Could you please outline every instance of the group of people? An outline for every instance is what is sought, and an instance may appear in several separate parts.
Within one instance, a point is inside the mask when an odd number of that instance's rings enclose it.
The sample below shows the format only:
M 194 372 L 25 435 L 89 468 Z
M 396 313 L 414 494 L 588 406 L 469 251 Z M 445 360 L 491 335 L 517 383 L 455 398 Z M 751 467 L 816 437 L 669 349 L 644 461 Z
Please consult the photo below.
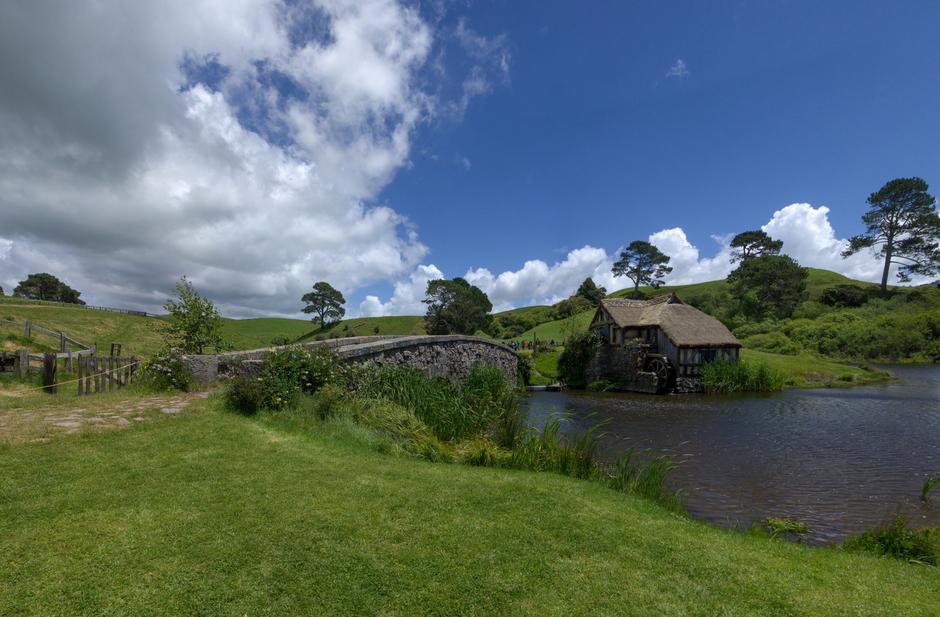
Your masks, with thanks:
M 526 350 L 536 350 L 537 347 L 542 348 L 546 347 L 550 350 L 554 350 L 556 344 L 553 338 L 547 343 L 540 341 L 537 343 L 534 341 L 514 340 L 509 343 L 510 347 L 515 351 Z

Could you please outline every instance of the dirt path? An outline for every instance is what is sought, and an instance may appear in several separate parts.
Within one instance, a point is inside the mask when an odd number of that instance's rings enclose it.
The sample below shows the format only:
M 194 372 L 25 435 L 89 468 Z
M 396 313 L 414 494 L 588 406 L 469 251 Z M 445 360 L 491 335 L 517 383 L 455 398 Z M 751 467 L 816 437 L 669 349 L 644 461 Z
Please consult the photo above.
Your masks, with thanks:
M 112 399 L 91 397 L 72 406 L 60 406 L 12 409 L 0 409 L 0 444 L 8 444 L 30 442 L 46 442 L 59 435 L 121 429 L 160 415 L 174 415 L 182 413 L 194 400 L 207 398 L 207 392 L 166 395 L 152 395 L 135 398 Z

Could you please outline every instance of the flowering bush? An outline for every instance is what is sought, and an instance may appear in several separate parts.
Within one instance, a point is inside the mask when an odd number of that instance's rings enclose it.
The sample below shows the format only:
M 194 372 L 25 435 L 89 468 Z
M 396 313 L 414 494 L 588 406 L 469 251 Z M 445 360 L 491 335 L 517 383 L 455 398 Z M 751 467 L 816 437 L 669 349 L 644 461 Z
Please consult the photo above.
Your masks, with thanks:
M 318 349 L 308 352 L 300 347 L 290 347 L 273 351 L 266 357 L 260 378 L 261 390 L 261 406 L 274 410 L 282 409 L 293 404 L 301 393 L 314 394 L 324 385 L 336 379 L 339 374 L 339 365 L 335 354 L 329 349 Z
M 145 363 L 142 370 L 141 383 L 147 388 L 160 391 L 173 390 L 189 391 L 193 384 L 192 377 L 182 360 L 181 351 L 175 348 L 167 348 L 157 353 Z

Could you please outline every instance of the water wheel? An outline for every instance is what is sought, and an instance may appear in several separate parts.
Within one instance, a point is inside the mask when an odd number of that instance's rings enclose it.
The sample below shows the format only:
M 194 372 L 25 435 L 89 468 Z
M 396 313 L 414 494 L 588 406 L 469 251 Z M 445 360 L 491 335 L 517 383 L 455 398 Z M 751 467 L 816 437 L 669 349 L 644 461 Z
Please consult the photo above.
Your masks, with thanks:
M 671 366 L 669 362 L 665 357 L 657 356 L 647 357 L 646 366 L 646 371 L 655 374 L 660 388 L 666 388 L 671 380 Z

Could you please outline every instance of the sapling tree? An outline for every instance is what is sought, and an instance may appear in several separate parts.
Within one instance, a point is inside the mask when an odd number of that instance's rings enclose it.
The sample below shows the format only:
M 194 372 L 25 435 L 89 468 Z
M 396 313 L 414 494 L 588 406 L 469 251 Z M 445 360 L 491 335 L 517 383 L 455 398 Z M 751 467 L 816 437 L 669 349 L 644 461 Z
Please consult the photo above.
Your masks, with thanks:
M 897 266 L 897 279 L 902 282 L 910 282 L 912 275 L 933 275 L 940 271 L 940 221 L 935 206 L 936 200 L 928 191 L 929 185 L 919 177 L 893 179 L 868 197 L 869 210 L 861 217 L 866 227 L 865 233 L 851 238 L 848 247 L 841 254 L 846 258 L 864 249 L 875 249 L 877 255 L 883 258 L 883 269 L 880 290 L 881 297 L 886 295 L 890 267 Z
M 221 316 L 211 300 L 200 295 L 184 275 L 175 286 L 176 299 L 168 299 L 164 306 L 170 316 L 163 329 L 168 346 L 178 348 L 182 353 L 201 354 L 207 349 L 212 348 L 219 352 L 227 347 L 223 340 Z
M 634 282 L 634 296 L 639 296 L 639 286 L 648 284 L 655 288 L 664 284 L 663 278 L 674 269 L 668 265 L 670 258 L 664 254 L 655 246 L 647 242 L 638 240 L 630 243 L 628 247 L 621 252 L 619 260 L 614 263 L 612 270 L 615 277 L 625 276 Z

